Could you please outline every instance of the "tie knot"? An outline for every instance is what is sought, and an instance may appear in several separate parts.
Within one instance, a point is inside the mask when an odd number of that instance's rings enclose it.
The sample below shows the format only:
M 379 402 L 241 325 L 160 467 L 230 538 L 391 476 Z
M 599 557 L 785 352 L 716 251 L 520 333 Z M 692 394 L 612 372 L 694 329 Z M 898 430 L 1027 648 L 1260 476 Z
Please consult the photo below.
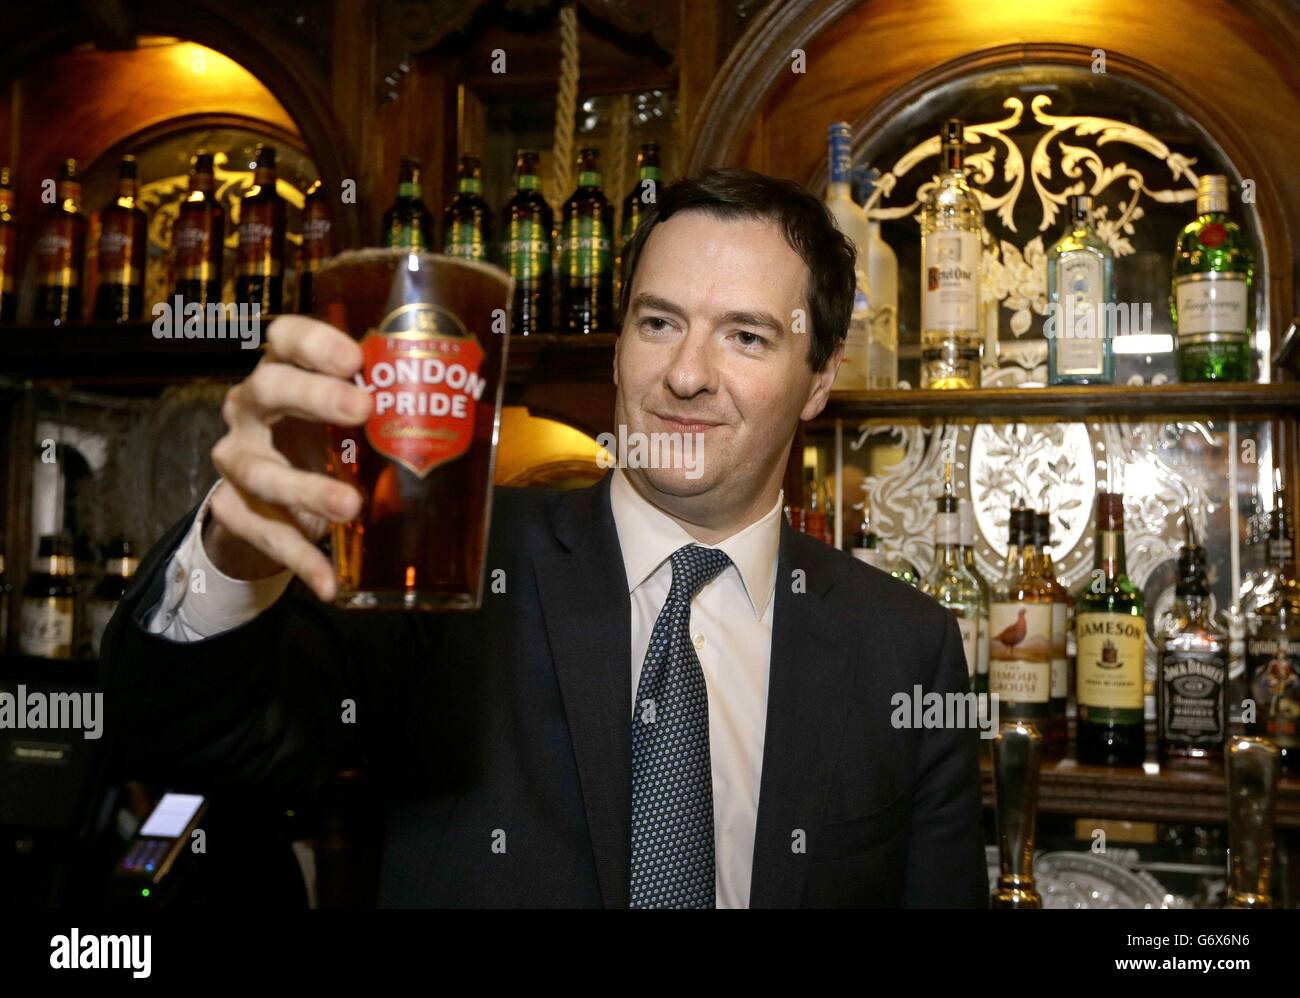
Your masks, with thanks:
M 689 604 L 707 583 L 720 574 L 732 561 L 722 550 L 692 544 L 684 546 L 671 555 L 672 579 L 669 598 L 683 600 Z

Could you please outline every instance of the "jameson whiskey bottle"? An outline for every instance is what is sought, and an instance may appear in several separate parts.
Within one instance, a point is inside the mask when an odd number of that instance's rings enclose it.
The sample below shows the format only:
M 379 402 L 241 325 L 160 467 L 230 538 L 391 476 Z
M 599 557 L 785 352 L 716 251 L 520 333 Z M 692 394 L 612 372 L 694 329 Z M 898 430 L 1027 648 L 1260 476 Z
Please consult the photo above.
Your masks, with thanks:
M 995 591 L 989 617 L 990 641 L 989 692 L 999 697 L 1000 718 L 1032 723 L 1042 735 L 1045 755 L 1050 745 L 1054 756 L 1064 754 L 1066 733 L 1052 711 L 1051 682 L 1051 651 L 1052 596 L 1048 586 L 1039 575 L 1034 540 L 1034 514 L 1031 509 L 1013 508 L 1010 514 L 1008 558 L 1003 579 Z
M 173 296 L 179 296 L 185 303 L 196 302 L 205 306 L 209 303 L 219 303 L 222 297 L 225 227 L 225 212 L 215 196 L 214 161 L 212 153 L 199 152 L 195 157 L 189 183 L 189 192 L 180 203 L 177 219 L 173 227 Z
M 933 569 L 920 588 L 957 617 L 967 667 L 969 688 L 974 691 L 978 665 L 978 648 L 981 618 L 987 618 L 987 609 L 979 583 L 966 566 L 962 551 L 959 501 L 953 492 L 951 463 L 946 463 L 944 489 L 937 501 L 935 527 L 935 553 Z
M 1210 617 L 1208 602 L 1209 590 L 1205 569 L 1205 549 L 1196 544 L 1189 514 L 1184 510 L 1185 540 L 1180 552 L 1174 606 L 1161 620 L 1158 630 L 1157 715 L 1158 754 L 1162 766 L 1205 766 L 1221 770 L 1228 731 L 1227 675 L 1228 663 L 1228 636 Z
M 1088 195 L 1073 195 L 1069 199 L 1065 233 L 1047 251 L 1047 267 L 1049 312 L 1045 327 L 1048 349 L 1049 384 L 1109 384 L 1113 382 L 1113 331 L 1109 326 L 1113 300 L 1113 253 L 1091 226 L 1092 201 Z
M 512 311 L 512 333 L 523 335 L 550 332 L 551 322 L 553 274 L 553 212 L 542 194 L 538 152 L 523 148 L 517 152 L 515 168 L 515 193 L 507 203 L 502 213 L 501 265 L 516 280 Z
M 978 314 L 978 277 L 980 270 L 982 211 L 977 196 L 968 184 L 963 170 L 964 124 L 959 118 L 946 120 L 941 139 L 941 161 L 939 179 L 927 198 L 921 214 L 922 388 L 948 389 L 977 388 L 980 384 L 981 341 Z
M 1300 584 L 1297 580 L 1294 547 L 1288 523 L 1280 473 L 1275 471 L 1276 481 L 1273 529 L 1269 554 L 1277 573 L 1274 593 L 1267 602 L 1257 608 L 1248 621 L 1247 666 L 1254 716 L 1251 732 L 1272 740 L 1281 750 L 1284 773 L 1300 775 Z
M 1070 686 L 1070 674 L 1067 641 L 1071 598 L 1067 589 L 1057 577 L 1051 550 L 1052 542 L 1052 528 L 1050 512 L 1036 512 L 1034 518 L 1038 571 L 1051 596 L 1051 664 L 1050 701 L 1053 725 L 1062 744 L 1068 740 L 1067 712 Z
M 1096 504 L 1096 554 L 1093 573 L 1085 583 L 1076 604 L 1077 658 L 1077 756 L 1082 764 L 1140 766 L 1145 757 L 1144 701 L 1146 632 L 1143 595 L 1126 574 L 1123 522 L 1123 496 L 1116 493 L 1100 492 Z
M 16 246 L 18 227 L 13 215 L 14 197 L 11 169 L 7 166 L 0 169 L 0 323 L 8 324 L 15 322 L 17 305 L 17 269 Z
M 480 159 L 474 156 L 461 156 L 458 163 L 456 192 L 444 211 L 444 252 L 448 255 L 474 260 L 487 261 L 493 257 L 491 251 L 493 222 L 491 209 L 482 196 L 482 171 Z
M 236 302 L 259 306 L 262 316 L 279 313 L 282 308 L 283 265 L 286 219 L 285 203 L 276 190 L 276 152 L 275 147 L 260 145 L 255 156 L 254 184 L 244 195 L 240 207 L 237 256 Z
M 148 235 L 146 212 L 138 205 L 137 163 L 134 156 L 125 156 L 119 166 L 118 193 L 100 213 L 101 230 L 98 259 L 99 278 L 94 315 L 96 320 L 119 323 L 138 320 L 143 312 L 143 292 L 145 260 Z
M 584 147 L 579 153 L 577 188 L 564 204 L 562 211 L 559 262 L 559 285 L 562 332 L 586 334 L 612 329 L 613 324 L 613 268 L 612 247 L 613 209 L 602 192 L 598 150 Z
M 1238 224 L 1229 217 L 1229 188 L 1226 176 L 1206 174 L 1198 181 L 1197 218 L 1186 226 L 1178 236 L 1173 261 L 1173 290 L 1171 305 L 1177 336 L 1180 377 L 1182 381 L 1241 381 L 1250 379 L 1252 354 L 1250 342 L 1250 295 L 1253 284 L 1254 258 L 1248 239 Z
M 37 283 L 33 319 L 39 323 L 64 324 L 82 319 L 85 244 L 88 219 L 81 212 L 81 185 L 78 178 L 75 159 L 67 159 L 62 164 L 56 188 L 56 202 L 46 208 L 41 219 L 36 241 Z
M 70 539 L 64 536 L 46 535 L 40 538 L 37 556 L 22 594 L 19 645 L 20 652 L 25 655 L 54 659 L 69 659 L 73 657 L 75 607 L 77 591 L 75 580 L 76 569 Z
M 980 693 L 988 693 L 989 651 L 989 608 L 991 601 L 991 591 L 988 583 L 978 568 L 975 556 L 975 529 L 973 503 L 969 501 L 960 501 L 959 514 L 963 563 L 980 588 L 981 596 L 981 606 L 976 648 L 977 658 L 974 691 Z
M 332 254 L 330 213 L 322 181 L 318 178 L 306 191 L 302 219 L 302 238 L 297 291 L 298 313 L 311 313 L 315 311 L 313 291 L 315 276 L 324 261 Z
M 123 538 L 115 538 L 108 546 L 104 574 L 88 602 L 88 610 L 90 621 L 90 640 L 93 654 L 98 657 L 104 631 L 138 566 L 139 562 L 133 555 L 131 543 Z
M 402 248 L 417 251 L 432 251 L 432 217 L 422 200 L 421 160 L 408 156 L 401 159 L 398 190 L 394 202 L 386 212 L 383 221 L 382 245 L 391 248 Z

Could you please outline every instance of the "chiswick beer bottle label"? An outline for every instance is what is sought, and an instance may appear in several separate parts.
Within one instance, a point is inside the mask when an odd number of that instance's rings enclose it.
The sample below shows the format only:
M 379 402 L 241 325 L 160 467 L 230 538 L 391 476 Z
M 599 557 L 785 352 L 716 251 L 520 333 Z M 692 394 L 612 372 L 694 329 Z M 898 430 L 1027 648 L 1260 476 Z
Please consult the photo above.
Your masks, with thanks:
M 611 241 L 600 218 L 587 214 L 567 219 L 564 241 L 564 259 L 562 266 L 570 278 L 587 279 L 599 277 L 612 271 L 613 263 Z
M 422 478 L 435 468 L 464 455 L 470 447 L 474 432 L 476 407 L 487 385 L 479 372 L 485 355 L 478 341 L 451 312 L 437 305 L 407 304 L 391 312 L 360 341 L 364 359 L 362 371 L 354 377 L 358 386 L 372 395 L 372 413 L 366 424 L 367 438 L 376 451 Z
M 537 282 L 550 273 L 552 266 L 550 242 L 550 235 L 542 224 L 525 218 L 511 221 L 502 247 L 503 266 L 518 282 Z

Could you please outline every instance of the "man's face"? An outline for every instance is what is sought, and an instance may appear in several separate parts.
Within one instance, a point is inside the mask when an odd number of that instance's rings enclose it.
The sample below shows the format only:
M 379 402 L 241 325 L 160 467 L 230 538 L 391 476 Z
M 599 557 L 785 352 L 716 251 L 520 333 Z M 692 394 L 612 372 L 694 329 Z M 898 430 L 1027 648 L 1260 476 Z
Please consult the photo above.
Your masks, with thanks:
M 750 219 L 722 220 L 701 211 L 686 211 L 653 228 L 639 259 L 615 359 L 616 422 L 632 434 L 695 434 L 700 448 L 696 467 L 626 468 L 643 493 L 674 515 L 699 524 L 773 498 L 783 473 L 789 444 L 799 418 L 812 419 L 823 407 L 839 361 L 839 350 L 821 374 L 812 373 L 807 360 L 812 332 L 807 311 L 808 269 L 775 223 Z

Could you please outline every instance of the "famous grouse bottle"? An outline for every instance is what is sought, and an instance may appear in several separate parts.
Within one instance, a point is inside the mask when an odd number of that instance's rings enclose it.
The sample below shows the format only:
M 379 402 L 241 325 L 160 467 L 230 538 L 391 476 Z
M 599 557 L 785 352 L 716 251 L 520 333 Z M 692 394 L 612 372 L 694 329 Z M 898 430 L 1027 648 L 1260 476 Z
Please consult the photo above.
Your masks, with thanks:
M 136 157 L 126 155 L 119 166 L 117 194 L 101 212 L 98 263 L 99 279 L 94 316 L 96 320 L 118 323 L 138 320 L 143 314 L 144 274 L 148 233 L 146 212 L 139 206 Z
M 37 323 L 65 324 L 82 320 L 85 247 L 87 220 L 81 209 L 81 188 L 75 160 L 69 158 L 63 162 L 56 188 L 56 202 L 46 207 L 41 219 L 36 241 L 37 277 L 34 318 Z
M 211 153 L 199 153 L 195 158 L 189 184 L 189 191 L 180 204 L 176 221 L 173 226 L 173 295 L 178 296 L 186 303 L 194 302 L 205 306 L 209 303 L 219 303 L 222 298 L 225 214 L 215 195 L 214 159 Z
M 280 312 L 282 307 L 283 264 L 286 218 L 285 201 L 277 194 L 276 151 L 273 146 L 258 146 L 255 158 L 254 184 L 245 193 L 240 205 L 240 210 L 235 299 L 237 303 L 260 307 L 261 316 Z

